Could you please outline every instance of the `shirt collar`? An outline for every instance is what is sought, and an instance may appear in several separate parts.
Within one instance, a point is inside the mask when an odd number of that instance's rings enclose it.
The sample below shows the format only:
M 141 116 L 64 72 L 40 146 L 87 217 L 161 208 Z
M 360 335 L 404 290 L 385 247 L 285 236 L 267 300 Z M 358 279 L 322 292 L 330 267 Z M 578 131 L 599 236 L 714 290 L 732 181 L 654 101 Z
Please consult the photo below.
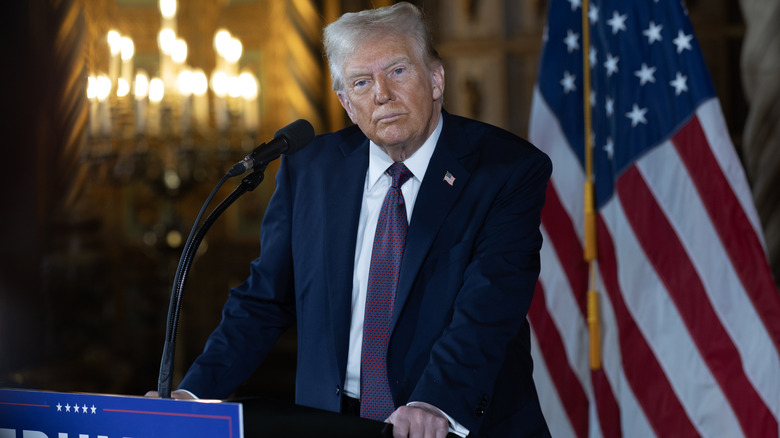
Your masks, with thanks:
M 443 125 L 443 116 L 440 114 L 436 128 L 420 148 L 403 162 L 412 173 L 417 180 L 421 183 L 441 133 Z M 377 145 L 372 141 L 370 141 L 369 156 L 369 162 L 367 180 L 367 189 L 372 188 L 383 174 L 388 167 L 393 164 L 393 160 Z

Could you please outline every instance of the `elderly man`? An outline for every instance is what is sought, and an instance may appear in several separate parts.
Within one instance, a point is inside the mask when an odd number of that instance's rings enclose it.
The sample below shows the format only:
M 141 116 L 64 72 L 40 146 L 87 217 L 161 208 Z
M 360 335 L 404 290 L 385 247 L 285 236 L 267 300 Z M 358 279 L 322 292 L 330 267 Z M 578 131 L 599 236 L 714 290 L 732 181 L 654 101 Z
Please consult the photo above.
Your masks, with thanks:
M 529 327 L 526 317 L 539 271 L 540 214 L 551 169 L 550 159 L 530 144 L 505 130 L 443 112 L 444 69 L 419 9 L 409 3 L 400 3 L 390 7 L 347 14 L 325 28 L 324 37 L 335 93 L 355 126 L 318 137 L 303 150 L 283 158 L 276 178 L 277 186 L 262 223 L 261 255 L 251 263 L 251 275 L 242 285 L 232 289 L 221 322 L 173 396 L 226 397 L 252 373 L 285 328 L 298 324 L 297 404 L 394 423 L 394 436 L 444 437 L 449 431 L 462 436 L 520 437 L 549 435 L 533 385 Z

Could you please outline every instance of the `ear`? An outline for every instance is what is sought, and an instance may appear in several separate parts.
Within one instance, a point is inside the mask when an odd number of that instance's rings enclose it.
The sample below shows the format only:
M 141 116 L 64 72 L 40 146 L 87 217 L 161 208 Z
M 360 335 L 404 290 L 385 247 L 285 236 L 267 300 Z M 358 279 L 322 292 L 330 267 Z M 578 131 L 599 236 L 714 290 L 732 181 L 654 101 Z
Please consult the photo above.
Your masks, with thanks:
M 342 106 L 345 110 L 353 123 L 356 123 L 354 116 L 354 112 L 350 101 L 347 95 L 342 91 L 337 92 L 337 96 Z
M 442 99 L 445 85 L 444 70 L 442 64 L 438 63 L 431 70 L 432 85 L 433 91 L 433 100 L 436 101 Z

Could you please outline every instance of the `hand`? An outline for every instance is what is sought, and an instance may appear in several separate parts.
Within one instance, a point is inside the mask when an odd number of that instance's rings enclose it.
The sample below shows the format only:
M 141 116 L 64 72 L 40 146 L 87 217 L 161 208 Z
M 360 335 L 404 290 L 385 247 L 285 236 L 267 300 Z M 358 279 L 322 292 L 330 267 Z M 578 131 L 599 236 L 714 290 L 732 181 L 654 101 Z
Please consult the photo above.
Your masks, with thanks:
M 171 392 L 171 399 L 188 400 L 195 400 L 198 398 L 193 397 L 189 392 L 180 390 L 175 390 Z M 149 391 L 144 395 L 147 397 L 159 397 L 158 391 Z
M 393 438 L 445 438 L 449 430 L 449 423 L 446 417 L 442 414 L 440 410 L 429 404 L 421 402 L 415 402 L 408 406 L 401 406 L 385 421 L 393 425 Z

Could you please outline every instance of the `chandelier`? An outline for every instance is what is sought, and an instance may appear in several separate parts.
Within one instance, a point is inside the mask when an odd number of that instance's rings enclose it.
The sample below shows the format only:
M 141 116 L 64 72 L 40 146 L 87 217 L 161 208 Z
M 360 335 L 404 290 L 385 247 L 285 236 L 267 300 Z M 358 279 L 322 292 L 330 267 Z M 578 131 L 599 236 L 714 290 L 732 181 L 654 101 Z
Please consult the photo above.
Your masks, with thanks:
M 177 35 L 177 0 L 160 0 L 161 27 L 157 39 L 159 57 L 155 72 L 135 67 L 135 48 L 132 37 L 111 29 L 106 36 L 110 53 L 107 72 L 92 72 L 87 79 L 87 96 L 89 103 L 89 126 L 87 138 L 87 161 L 101 168 L 102 177 L 112 182 L 123 183 L 133 180 L 143 180 L 152 184 L 161 183 L 160 188 L 169 194 L 175 194 L 214 171 L 221 171 L 253 147 L 259 126 L 259 83 L 254 73 L 248 69 L 238 70 L 243 49 L 242 43 L 225 29 L 218 29 L 212 41 L 217 60 L 209 76 L 200 68 L 194 68 L 187 64 L 188 47 L 186 41 Z

